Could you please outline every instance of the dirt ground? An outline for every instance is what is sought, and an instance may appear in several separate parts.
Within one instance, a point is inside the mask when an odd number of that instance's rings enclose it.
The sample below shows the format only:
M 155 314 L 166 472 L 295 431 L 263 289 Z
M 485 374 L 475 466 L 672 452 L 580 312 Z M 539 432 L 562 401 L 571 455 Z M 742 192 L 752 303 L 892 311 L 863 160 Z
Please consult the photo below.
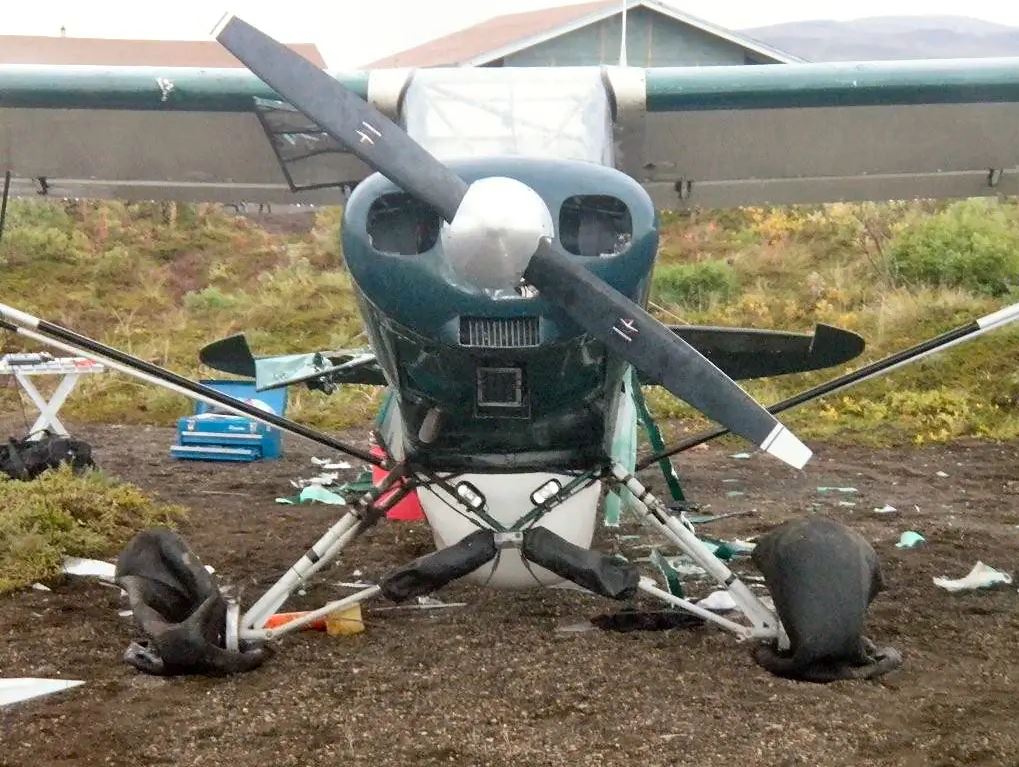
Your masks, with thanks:
M 1019 445 L 960 444 L 912 450 L 880 450 L 814 445 L 817 455 L 803 474 L 763 457 L 735 460 L 721 446 L 687 453 L 678 464 L 690 495 L 718 512 L 749 511 L 749 515 L 712 524 L 706 534 L 751 537 L 790 517 L 825 513 L 849 523 L 871 540 L 881 557 L 888 588 L 872 605 L 868 634 L 902 650 L 905 667 L 879 681 L 816 685 L 780 680 L 754 665 L 746 648 L 718 630 L 704 627 L 653 633 L 561 632 L 558 628 L 619 608 L 605 600 L 562 590 L 503 592 L 455 584 L 438 594 L 443 600 L 468 602 L 462 609 L 366 611 L 367 632 L 345 639 L 308 632 L 286 639 L 276 656 L 254 673 L 228 678 L 152 678 L 123 665 L 120 654 L 136 634 L 115 589 L 85 580 L 58 580 L 50 593 L 28 589 L 0 599 L 0 675 L 83 678 L 85 686 L 0 711 L 0 765 L 183 764 L 515 765 L 1014 765 L 1019 764 L 1019 645 L 1016 588 L 951 596 L 931 584 L 932 575 L 963 576 L 978 559 L 1013 573 L 1019 544 Z M 282 461 L 242 466 L 174 462 L 169 459 L 170 429 L 90 426 L 77 432 L 94 443 L 97 460 L 107 471 L 194 510 L 183 531 L 197 552 L 250 601 L 323 531 L 335 514 L 328 506 L 277 506 L 273 498 L 292 492 L 288 480 L 310 474 L 309 449 L 293 443 Z M 334 582 L 380 576 L 388 566 L 428 551 L 430 537 L 424 524 L 386 523 L 357 543 L 297 604 L 311 607 L 342 591 Z M 618 539 L 639 532 L 627 526 L 601 534 L 603 549 L 647 554 L 646 540 Z M 899 551 L 893 543 L 909 528 L 928 538 L 924 548 Z M 852 495 L 818 493 L 818 486 L 856 486 Z M 888 502 L 900 511 L 880 516 L 872 511 Z

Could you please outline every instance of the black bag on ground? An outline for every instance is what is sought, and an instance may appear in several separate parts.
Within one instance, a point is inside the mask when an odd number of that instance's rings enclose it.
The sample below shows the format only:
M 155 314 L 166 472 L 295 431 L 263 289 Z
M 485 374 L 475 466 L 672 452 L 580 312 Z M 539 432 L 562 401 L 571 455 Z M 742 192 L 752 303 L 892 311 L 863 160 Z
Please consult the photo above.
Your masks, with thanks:
M 180 536 L 168 530 L 158 528 L 139 532 L 118 556 L 115 581 L 127 592 L 136 622 L 149 639 L 144 642 L 132 642 L 124 656 L 126 662 L 144 672 L 157 675 L 171 675 L 195 673 L 220 675 L 250 670 L 260 665 L 267 656 L 267 649 L 229 650 L 225 648 L 225 628 L 227 604 L 214 578 Z
M 0 446 L 0 472 L 14 479 L 21 480 L 32 480 L 47 470 L 67 463 L 77 473 L 94 467 L 91 445 L 86 442 L 45 432 L 40 439 L 27 438 L 20 440 L 10 439 L 6 445 Z

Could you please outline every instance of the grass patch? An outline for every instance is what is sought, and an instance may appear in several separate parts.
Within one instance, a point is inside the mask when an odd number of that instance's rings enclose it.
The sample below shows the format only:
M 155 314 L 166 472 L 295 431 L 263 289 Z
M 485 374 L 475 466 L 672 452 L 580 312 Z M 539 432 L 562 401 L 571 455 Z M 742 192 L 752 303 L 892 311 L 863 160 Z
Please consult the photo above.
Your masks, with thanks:
M 0 478 L 0 594 L 59 574 L 64 556 L 97 557 L 109 556 L 141 529 L 153 526 L 172 526 L 186 514 L 183 507 L 158 503 L 134 486 L 112 480 L 99 471 L 90 471 L 76 476 L 67 466 L 45 472 L 33 481 L 25 482 Z

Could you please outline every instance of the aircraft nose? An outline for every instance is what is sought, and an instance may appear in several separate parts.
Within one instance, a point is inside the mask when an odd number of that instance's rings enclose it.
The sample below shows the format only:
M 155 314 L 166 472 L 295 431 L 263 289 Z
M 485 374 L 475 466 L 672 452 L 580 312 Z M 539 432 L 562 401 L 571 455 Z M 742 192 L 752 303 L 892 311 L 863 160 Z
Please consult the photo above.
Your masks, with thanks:
M 495 176 L 477 180 L 470 185 L 452 221 L 443 225 L 440 236 L 444 253 L 454 271 L 469 283 L 481 288 L 512 288 L 518 284 L 541 238 L 554 236 L 554 226 L 551 214 L 543 199 L 529 186 L 512 178 Z

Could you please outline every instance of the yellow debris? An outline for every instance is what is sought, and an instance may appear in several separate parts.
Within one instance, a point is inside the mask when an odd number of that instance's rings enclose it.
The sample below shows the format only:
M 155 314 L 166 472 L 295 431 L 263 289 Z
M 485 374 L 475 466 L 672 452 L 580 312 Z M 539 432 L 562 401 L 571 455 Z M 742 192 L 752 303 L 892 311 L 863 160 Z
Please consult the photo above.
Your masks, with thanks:
M 365 628 L 362 617 L 360 604 L 356 604 L 348 608 L 336 611 L 327 615 L 325 620 L 327 633 L 331 636 L 353 635 L 363 632 Z

